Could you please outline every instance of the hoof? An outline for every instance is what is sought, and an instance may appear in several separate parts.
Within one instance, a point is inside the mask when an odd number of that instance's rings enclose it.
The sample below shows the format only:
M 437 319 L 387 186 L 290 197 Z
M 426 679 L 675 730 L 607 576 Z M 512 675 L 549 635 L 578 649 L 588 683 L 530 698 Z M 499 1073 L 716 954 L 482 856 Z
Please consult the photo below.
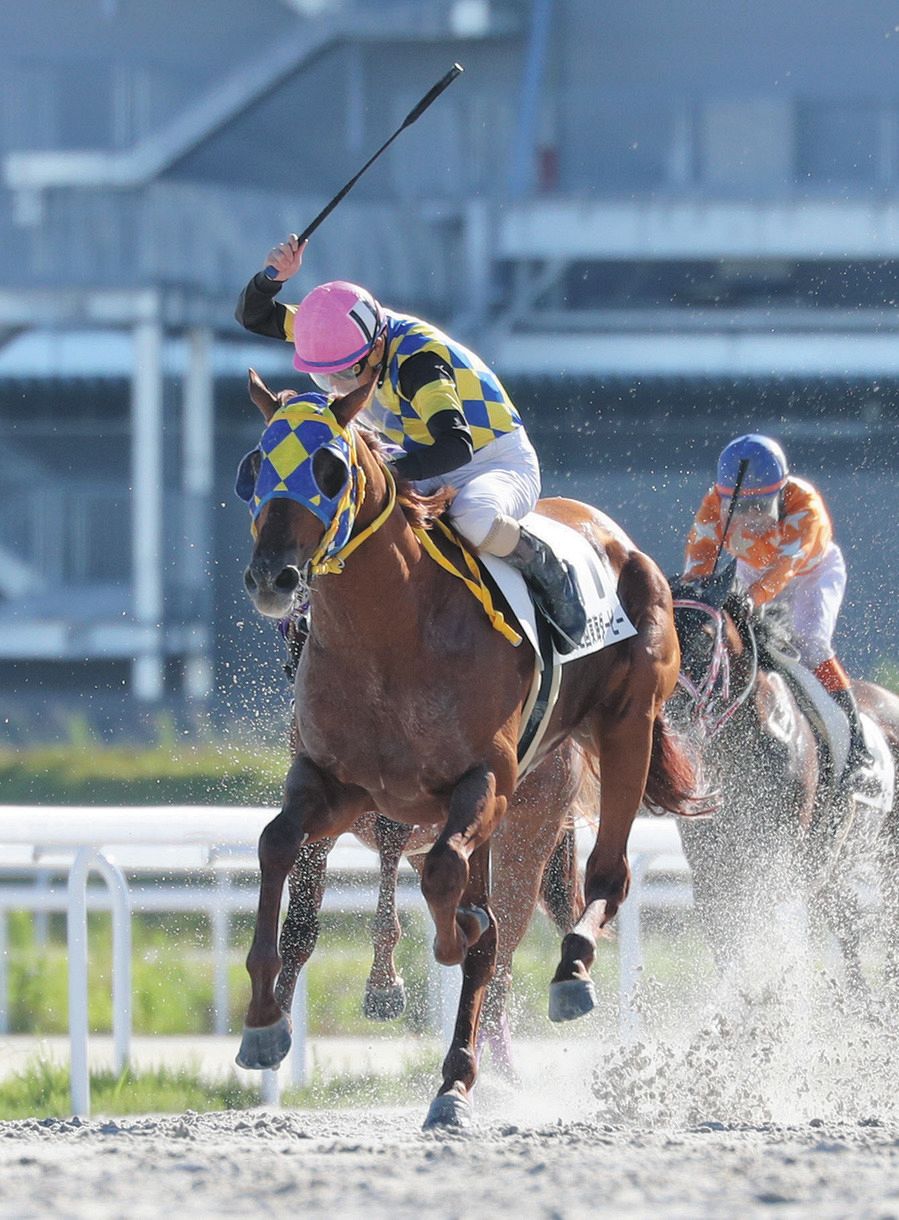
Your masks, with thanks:
M 548 1016 L 551 1021 L 558 1022 L 574 1020 L 592 1011 L 596 1004 L 596 994 L 592 980 L 573 979 L 550 983 Z
M 490 925 L 489 917 L 487 913 L 483 908 L 473 905 L 459 907 L 457 910 L 457 915 L 468 916 L 472 917 L 476 922 L 478 926 L 478 936 L 483 935 L 488 929 Z
M 382 988 L 366 986 L 363 1002 L 363 1014 L 367 1019 L 377 1021 L 385 1021 L 397 1019 L 404 1012 L 406 1004 L 406 995 L 403 979 L 398 977 L 392 985 Z
M 291 1028 L 288 1016 L 284 1014 L 277 1022 L 269 1026 L 256 1028 L 244 1027 L 240 1048 L 235 1060 L 238 1066 L 251 1070 L 276 1069 L 289 1052 L 291 1045 Z
M 422 1128 L 423 1130 L 446 1129 L 450 1128 L 463 1129 L 472 1126 L 472 1110 L 469 1103 L 454 1093 L 446 1093 L 436 1097 L 432 1102 Z

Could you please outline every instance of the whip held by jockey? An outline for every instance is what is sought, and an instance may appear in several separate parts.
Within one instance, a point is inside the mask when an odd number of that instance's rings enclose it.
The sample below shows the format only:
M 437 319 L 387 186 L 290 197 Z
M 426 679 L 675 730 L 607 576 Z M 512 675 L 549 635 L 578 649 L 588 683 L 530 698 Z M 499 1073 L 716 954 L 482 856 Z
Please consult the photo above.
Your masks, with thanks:
M 871 762 L 849 677 L 835 654 L 832 639 L 846 584 L 846 569 L 823 498 L 810 482 L 790 474 L 784 450 L 774 439 L 751 433 L 731 441 L 719 456 L 716 481 L 700 504 L 686 544 L 684 580 L 694 580 L 711 575 L 721 544 L 737 561 L 737 574 L 754 609 L 777 602 L 788 610 L 794 641 L 802 661 L 812 671 L 847 717 L 850 733 L 849 757 L 842 784 L 850 788 Z M 741 469 L 745 473 L 741 483 L 737 480 Z
M 578 646 L 586 627 L 583 603 L 574 572 L 519 522 L 535 508 L 540 492 L 539 463 L 517 410 L 498 377 L 474 353 L 427 322 L 383 307 L 363 288 L 342 280 L 316 286 L 297 306 L 275 300 L 285 281 L 300 269 L 305 247 L 294 234 L 268 252 L 263 270 L 254 275 L 239 298 L 235 318 L 250 331 L 294 344 L 294 365 L 327 394 L 336 398 L 367 387 L 371 393 L 358 421 L 378 433 L 394 447 L 390 465 L 397 478 L 428 494 L 447 484 L 457 491 L 447 514 L 455 529 L 475 550 L 501 557 L 521 571 L 538 605 L 553 626 L 558 650 L 565 653 Z

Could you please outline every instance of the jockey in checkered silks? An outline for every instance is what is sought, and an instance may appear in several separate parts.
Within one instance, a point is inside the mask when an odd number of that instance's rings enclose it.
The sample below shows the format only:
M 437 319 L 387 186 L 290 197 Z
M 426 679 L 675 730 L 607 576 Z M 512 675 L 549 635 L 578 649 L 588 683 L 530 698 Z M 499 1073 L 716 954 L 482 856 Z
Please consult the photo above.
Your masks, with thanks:
M 237 320 L 250 331 L 294 343 L 294 365 L 333 398 L 370 385 L 373 392 L 358 419 L 393 445 L 389 466 L 399 479 L 413 483 L 416 491 L 429 495 L 445 484 L 457 490 L 447 514 L 455 530 L 477 550 L 500 557 L 520 570 L 542 612 L 552 624 L 559 652 L 575 649 L 585 630 L 585 611 L 574 571 L 519 522 L 537 505 L 541 483 L 538 459 L 514 404 L 497 376 L 474 353 L 427 322 L 383 307 L 362 287 L 338 280 L 315 287 L 297 306 L 275 300 L 285 281 L 300 269 L 304 248 L 293 235 L 269 252 L 265 265 L 276 268 L 276 279 L 257 272 L 241 294 L 236 311 Z M 299 622 L 300 646 L 305 627 Z

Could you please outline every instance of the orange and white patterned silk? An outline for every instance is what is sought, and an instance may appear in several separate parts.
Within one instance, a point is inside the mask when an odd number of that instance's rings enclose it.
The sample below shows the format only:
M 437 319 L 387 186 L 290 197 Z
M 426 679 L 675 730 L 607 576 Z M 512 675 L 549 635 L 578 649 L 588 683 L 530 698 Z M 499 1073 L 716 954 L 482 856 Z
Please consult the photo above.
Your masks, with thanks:
M 782 492 L 782 509 L 779 519 L 754 532 L 751 523 L 744 525 L 738 512 L 733 518 L 724 549 L 759 574 L 748 591 L 754 602 L 761 605 L 778 596 L 794 577 L 815 567 L 831 544 L 833 535 L 829 514 L 822 498 L 815 488 L 805 480 L 790 476 Z M 722 508 L 722 498 L 713 487 L 705 496 L 697 512 L 685 549 L 685 578 L 694 579 L 711 573 L 723 530 L 726 510 Z

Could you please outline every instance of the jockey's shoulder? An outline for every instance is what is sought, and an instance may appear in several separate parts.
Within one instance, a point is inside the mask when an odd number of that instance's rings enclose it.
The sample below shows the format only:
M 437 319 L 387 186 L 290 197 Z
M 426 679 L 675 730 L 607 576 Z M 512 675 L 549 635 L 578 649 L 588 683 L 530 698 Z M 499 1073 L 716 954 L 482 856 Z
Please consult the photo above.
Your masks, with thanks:
M 825 507 L 822 495 L 810 481 L 795 475 L 789 475 L 784 488 L 784 501 L 788 510 L 799 506 L 824 509 Z

